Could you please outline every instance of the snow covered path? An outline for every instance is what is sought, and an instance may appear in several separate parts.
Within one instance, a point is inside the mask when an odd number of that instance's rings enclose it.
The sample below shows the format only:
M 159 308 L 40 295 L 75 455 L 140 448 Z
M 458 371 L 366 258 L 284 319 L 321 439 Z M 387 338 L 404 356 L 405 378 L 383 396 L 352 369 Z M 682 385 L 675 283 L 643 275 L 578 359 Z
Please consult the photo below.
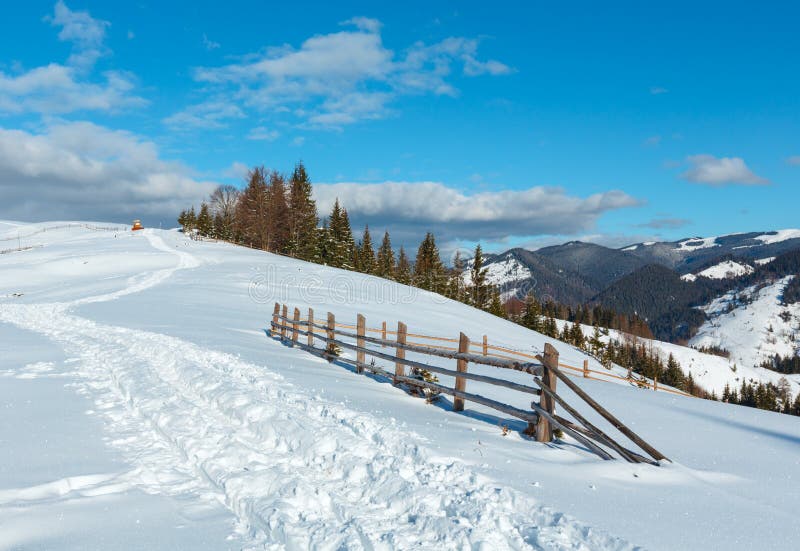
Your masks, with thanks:
M 123 289 L 69 302 L 41 304 L 3 304 L 0 320 L 46 336 L 64 348 L 83 387 L 98 403 L 114 442 L 134 468 L 123 475 L 101 475 L 0 492 L 0 506 L 56 495 L 65 497 L 85 491 L 108 491 L 133 486 L 153 493 L 186 496 L 223 503 L 236 517 L 236 531 L 250 548 L 380 549 L 442 546 L 463 549 L 624 549 L 632 546 L 536 504 L 528 497 L 493 483 L 456 459 L 432 458 L 420 444 L 422 439 L 388 420 L 369 416 L 296 390 L 270 369 L 172 336 L 97 323 L 70 313 L 78 305 L 112 300 L 148 289 L 165 281 L 177 270 L 198 267 L 199 261 L 190 254 L 169 248 L 157 234 L 145 234 L 155 250 L 178 255 L 177 266 L 132 277 Z

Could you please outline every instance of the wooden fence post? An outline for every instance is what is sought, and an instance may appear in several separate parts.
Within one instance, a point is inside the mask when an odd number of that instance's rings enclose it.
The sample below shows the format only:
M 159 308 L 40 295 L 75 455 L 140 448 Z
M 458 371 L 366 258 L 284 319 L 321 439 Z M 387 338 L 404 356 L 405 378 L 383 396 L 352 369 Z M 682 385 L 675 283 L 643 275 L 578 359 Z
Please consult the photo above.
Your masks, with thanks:
M 363 373 L 366 360 L 366 352 L 360 348 L 365 347 L 365 342 L 363 338 L 357 338 L 356 343 L 359 348 L 357 351 L 356 368 L 357 373 Z M 366 327 L 365 318 L 362 314 L 357 314 L 357 335 L 361 337 L 365 336 Z
M 298 342 L 299 332 L 298 334 L 300 315 L 300 310 L 296 307 L 294 310 L 294 314 L 292 328 L 292 342 L 293 346 Z
M 285 304 L 282 306 L 282 310 L 281 331 L 281 339 L 285 341 L 287 330 L 288 321 L 286 321 L 288 317 L 288 308 Z
M 589 363 L 588 359 L 585 359 L 583 363 L 583 377 L 585 378 L 589 378 Z
M 402 322 L 398 322 L 396 339 L 398 344 L 406 344 L 407 325 Z M 396 361 L 395 366 L 395 376 L 404 376 L 404 364 Z M 405 359 L 405 349 L 398 346 L 395 354 L 398 359 Z M 399 381 L 395 377 L 394 384 L 397 385 Z
M 543 363 L 544 367 L 542 381 L 549 389 L 555 392 L 557 379 L 555 372 L 550 370 L 557 370 L 559 361 L 559 353 L 551 344 L 546 343 L 544 349 Z M 549 421 L 540 415 L 536 427 L 536 440 L 539 442 L 548 442 L 552 441 L 553 435 L 553 430 Z M 543 392 L 540 397 L 540 406 L 551 415 L 554 413 L 555 405 L 554 401 L 548 394 Z
M 271 329 L 274 337 L 274 335 L 278 327 L 278 318 L 280 311 L 280 305 L 277 301 L 274 306 Z
M 385 340 L 387 339 L 387 325 L 386 321 L 383 321 L 382 324 L 382 339 Z M 385 345 L 382 345 L 382 347 L 385 347 Z
M 328 341 L 326 348 L 326 352 L 329 361 L 333 361 L 335 354 L 335 345 L 332 341 L 335 337 L 335 318 L 334 313 L 328 312 L 327 319 L 327 326 L 326 333 Z
M 458 353 L 469 353 L 470 340 L 462 331 L 459 338 L 459 344 Z M 453 411 L 463 411 L 465 403 L 463 398 L 458 397 L 454 397 L 453 406 Z M 466 388 L 466 379 L 461 377 L 456 377 L 455 386 L 455 390 L 464 392 Z M 457 359 L 457 371 L 462 373 L 467 372 L 468 361 L 461 359 Z
M 312 308 L 308 308 L 308 324 L 307 329 L 308 333 L 307 338 L 307 343 L 309 347 L 314 347 L 314 312 Z
M 658 380 L 656 375 L 653 380 L 653 387 L 654 391 L 657 391 L 658 389 Z
M 483 335 L 483 341 L 482 345 L 483 353 L 484 356 L 488 356 L 488 339 L 487 335 Z

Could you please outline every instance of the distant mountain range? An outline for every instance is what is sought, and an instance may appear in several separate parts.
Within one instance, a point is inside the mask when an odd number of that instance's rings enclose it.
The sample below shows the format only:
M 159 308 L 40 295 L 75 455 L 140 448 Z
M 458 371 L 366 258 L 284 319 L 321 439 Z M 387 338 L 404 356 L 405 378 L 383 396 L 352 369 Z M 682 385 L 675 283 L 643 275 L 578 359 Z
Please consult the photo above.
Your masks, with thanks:
M 533 251 L 517 248 L 485 257 L 489 281 L 499 286 L 504 297 L 522 299 L 530 291 L 541 299 L 551 298 L 557 302 L 571 304 L 598 303 L 625 313 L 635 313 L 648 320 L 655 334 L 661 339 L 674 341 L 688 339 L 705 319 L 703 312 L 696 308 L 742 283 L 755 284 L 761 278 L 800 274 L 800 266 L 795 270 L 793 260 L 781 263 L 781 274 L 772 273 L 767 267 L 775 259 L 793 251 L 800 251 L 800 229 L 787 229 L 775 231 L 743 233 L 712 237 L 695 237 L 669 242 L 643 242 L 616 249 L 590 243 L 574 241 Z

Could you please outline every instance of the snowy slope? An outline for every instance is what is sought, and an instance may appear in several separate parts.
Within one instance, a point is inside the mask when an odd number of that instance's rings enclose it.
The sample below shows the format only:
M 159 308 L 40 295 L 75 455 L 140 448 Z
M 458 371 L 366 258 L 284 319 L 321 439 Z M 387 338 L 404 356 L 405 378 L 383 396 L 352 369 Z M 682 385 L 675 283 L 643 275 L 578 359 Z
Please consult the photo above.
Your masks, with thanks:
M 691 273 L 685 274 L 680 278 L 685 281 L 694 281 L 699 277 L 705 277 L 711 279 L 717 279 L 734 278 L 753 273 L 754 268 L 748 264 L 731 260 L 725 260 L 698 272 L 693 274 Z M 762 264 L 768 262 L 761 262 Z
M 487 282 L 498 287 L 501 291 L 501 299 L 505 300 L 523 293 L 517 292 L 526 286 L 526 281 L 533 275 L 529 268 L 516 259 L 513 254 L 509 253 L 497 259 L 494 259 L 486 265 L 486 278 Z M 472 265 L 472 259 L 467 261 L 467 270 L 463 276 L 464 282 L 468 285 L 472 284 L 471 275 L 469 271 Z
M 665 363 L 671 353 L 677 361 L 685 373 L 691 373 L 695 382 L 708 391 L 715 391 L 719 396 L 727 383 L 731 388 L 740 386 L 743 380 L 776 384 L 783 375 L 779 373 L 756 366 L 744 365 L 733 354 L 730 359 L 716 355 L 702 352 L 694 348 L 657 340 L 635 337 L 636 341 L 659 355 Z M 624 342 L 634 337 L 615 330 L 608 330 L 607 334 L 602 334 L 600 340 L 605 343 L 612 339 L 617 341 Z M 790 383 L 793 395 L 800 392 L 800 375 L 784 375 Z M 592 336 L 593 326 L 581 325 L 582 331 L 587 338 Z M 559 320 L 555 320 L 560 332 L 566 322 Z M 614 366 L 613 373 L 624 373 L 618 366 Z M 714 343 L 706 342 L 695 346 L 709 345 Z
M 36 248 L 0 258 L 0 443 L 6 452 L 0 465 L 0 548 L 289 548 L 628 549 L 793 548 L 800 533 L 792 513 L 800 504 L 791 476 L 800 430 L 798 418 L 594 381 L 579 381 L 595 397 L 675 461 L 658 468 L 601 461 L 568 439 L 547 446 L 529 442 L 516 432 L 521 424 L 469 403 L 464 414 L 453 413 L 447 400 L 433 407 L 384 382 L 356 374 L 269 339 L 264 333 L 274 300 L 336 313 L 338 321 L 354 320 L 357 312 L 366 314 L 368 325 L 402 320 L 421 333 L 456 336 L 459 330 L 522 350 L 539 350 L 548 338 L 435 295 L 370 277 L 222 244 L 190 242 L 177 232 L 105 232 L 69 227 L 40 234 Z M 469 382 L 469 389 L 525 407 L 525 399 Z M 565 362 L 580 365 L 582 352 L 555 342 Z M 498 425 L 507 423 L 515 431 L 504 437 Z
M 762 288 L 750 287 L 739 293 L 730 292 L 706 305 L 702 308 L 710 318 L 699 330 L 689 343 L 694 346 L 719 346 L 731 352 L 731 360 L 741 367 L 754 367 L 777 354 L 781 356 L 791 356 L 800 351 L 800 304 L 783 305 L 781 299 L 785 287 L 794 276 L 787 276 Z
M 733 278 L 752 273 L 754 270 L 752 266 L 738 262 L 727 260 L 705 269 L 697 273 L 696 275 L 713 279 L 718 279 Z

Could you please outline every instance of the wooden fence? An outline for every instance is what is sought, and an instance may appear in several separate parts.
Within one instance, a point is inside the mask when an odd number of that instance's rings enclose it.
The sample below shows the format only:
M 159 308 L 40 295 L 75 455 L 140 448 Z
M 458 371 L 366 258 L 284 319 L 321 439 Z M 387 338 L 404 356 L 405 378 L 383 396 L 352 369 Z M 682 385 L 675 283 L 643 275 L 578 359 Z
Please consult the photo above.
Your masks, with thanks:
M 328 312 L 324 319 L 317 318 L 311 307 L 303 317 L 299 308 L 294 308 L 291 316 L 287 305 L 275 303 L 269 334 L 289 345 L 300 348 L 329 360 L 354 366 L 357 373 L 370 372 L 387 378 L 395 384 L 453 396 L 453 411 L 463 411 L 467 400 L 528 422 L 526 433 L 540 442 L 552 442 L 554 429 L 560 429 L 603 459 L 613 459 L 611 451 L 630 462 L 656 464 L 666 457 L 632 431 L 593 399 L 565 374 L 556 348 L 546 343 L 543 355 L 528 355 L 488 344 L 487 336 L 475 344 L 462 332 L 457 340 L 409 333 L 406 324 L 398 321 L 397 330 L 389 330 L 385 321 L 380 328 L 367 328 L 365 316 L 359 314 L 355 325 L 337 323 L 333 313 Z M 584 417 L 557 392 L 558 380 L 567 386 L 572 392 L 618 431 L 645 452 L 649 458 L 623 446 Z M 466 390 L 468 381 L 475 381 L 524 393 L 539 398 L 531 402 L 531 410 L 525 410 Z M 469 372 L 469 364 L 485 365 L 529 374 L 536 386 L 530 386 L 502 378 Z M 454 370 L 406 358 L 406 352 L 456 361 Z M 425 371 L 455 378 L 453 388 L 419 376 Z M 432 345 L 413 341 L 408 338 L 450 343 L 458 346 Z M 355 359 L 341 357 L 339 349 L 355 350 Z M 375 363 L 376 358 L 393 364 L 393 370 L 388 371 Z M 556 404 L 571 416 L 572 421 L 555 413 Z M 475 353 L 472 348 L 480 348 L 480 353 Z M 370 331 L 381 336 L 369 336 Z M 382 349 L 393 349 L 392 354 Z M 373 358 L 368 364 L 367 355 Z

